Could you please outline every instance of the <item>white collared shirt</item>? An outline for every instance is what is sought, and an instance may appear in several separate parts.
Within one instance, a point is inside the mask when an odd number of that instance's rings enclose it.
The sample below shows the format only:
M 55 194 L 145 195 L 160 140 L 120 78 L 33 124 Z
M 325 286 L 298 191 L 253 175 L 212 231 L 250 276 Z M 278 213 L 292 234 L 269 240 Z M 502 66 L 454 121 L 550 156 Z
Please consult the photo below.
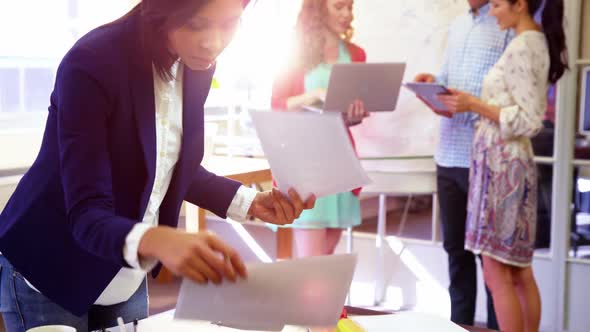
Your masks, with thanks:
M 168 82 L 164 81 L 153 69 L 156 112 L 156 167 L 154 184 L 142 223 L 137 223 L 127 236 L 123 252 L 125 260 L 133 269 L 123 267 L 99 297 L 95 303 L 99 305 L 111 305 L 127 301 L 138 288 L 148 272 L 156 265 L 157 261 L 153 260 L 139 260 L 138 253 L 139 242 L 146 231 L 158 225 L 159 208 L 168 190 L 181 148 L 182 134 L 183 66 L 177 61 L 170 70 L 175 78 Z M 230 218 L 239 221 L 245 220 L 248 211 L 257 191 L 253 189 L 241 186 L 232 201 L 227 213 Z
M 138 246 L 143 235 L 150 229 L 158 225 L 160 206 L 166 194 L 170 184 L 175 166 L 180 155 L 183 128 L 182 123 L 183 106 L 182 102 L 183 84 L 183 65 L 176 61 L 171 70 L 174 78 L 168 82 L 163 80 L 153 69 L 155 104 L 156 112 L 155 116 L 156 126 L 156 163 L 154 184 L 142 222 L 135 225 L 127 236 L 123 252 L 124 259 L 132 268 L 122 268 L 113 279 L 95 302 L 96 305 L 113 305 L 127 301 L 136 291 L 150 270 L 158 263 L 155 259 L 140 260 L 138 254 Z M 227 211 L 228 217 L 239 222 L 246 219 L 248 211 L 257 191 L 253 189 L 241 186 L 234 197 Z M 29 283 L 32 288 L 36 289 Z

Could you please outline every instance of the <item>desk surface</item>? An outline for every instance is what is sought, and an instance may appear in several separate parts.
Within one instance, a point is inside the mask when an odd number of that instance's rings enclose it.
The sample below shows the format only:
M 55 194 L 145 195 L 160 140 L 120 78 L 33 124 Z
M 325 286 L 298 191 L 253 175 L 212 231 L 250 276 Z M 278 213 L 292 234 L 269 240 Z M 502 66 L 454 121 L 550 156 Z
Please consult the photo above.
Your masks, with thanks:
M 204 167 L 220 176 L 230 176 L 254 171 L 269 170 L 270 168 L 267 159 L 242 157 L 230 157 L 213 155 L 204 161 Z
M 266 159 L 258 158 L 217 156 L 213 155 L 204 162 L 204 167 L 215 174 L 232 178 L 241 174 L 262 171 L 270 171 L 270 167 Z M 436 172 L 436 166 L 433 158 L 418 158 L 414 159 L 405 158 L 401 159 L 374 159 L 360 160 L 364 169 L 369 172 L 382 172 L 403 173 L 408 172 L 417 173 L 424 172 L 429 173 Z
M 372 182 L 364 187 L 362 193 L 375 193 L 393 195 L 426 194 L 431 194 L 436 192 L 436 166 L 434 159 L 422 157 L 420 158 L 392 158 L 361 160 L 361 164 L 369 176 Z
M 434 159 L 402 159 L 398 160 L 394 159 L 385 159 L 381 160 L 361 160 L 361 164 L 366 171 L 371 172 L 405 173 L 409 172 L 414 173 L 420 172 L 431 173 L 436 173 L 436 165 Z
M 145 327 L 149 326 L 154 325 L 154 327 L 162 328 L 165 324 L 166 321 L 171 322 L 174 314 L 174 310 L 170 310 L 153 316 L 145 320 L 143 324 L 139 324 L 140 328 L 139 331 L 141 332 L 142 325 Z M 393 312 L 380 311 L 348 306 L 346 306 L 347 313 L 350 315 L 362 316 L 363 315 L 379 315 L 390 314 Z M 488 329 L 469 326 L 461 326 L 471 332 L 495 332 Z M 192 327 L 184 322 L 183 327 Z M 143 330 L 146 331 L 152 331 L 149 327 Z M 194 326 L 199 326 L 197 321 Z M 153 331 L 156 331 L 154 328 Z
M 254 183 L 269 181 L 271 180 L 271 176 L 270 167 L 266 159 L 239 157 L 212 156 L 205 161 L 203 166 L 208 170 L 220 176 L 224 176 L 243 183 L 247 185 Z
M 271 172 L 268 162 L 264 159 L 241 157 L 214 156 L 209 157 L 203 162 L 203 166 L 208 170 L 217 175 L 229 178 L 242 183 L 247 186 L 258 183 L 267 182 L 272 180 Z M 186 207 L 186 220 L 187 230 L 194 231 L 205 229 L 205 211 L 187 202 Z
M 348 314 L 351 315 L 363 316 L 368 315 L 383 315 L 395 313 L 392 311 L 380 311 L 368 309 L 357 307 L 345 306 L 346 309 Z M 489 329 L 470 326 L 460 325 L 464 328 L 471 332 L 494 332 L 494 330 L 489 330 Z
M 420 172 L 431 173 L 436 172 L 436 166 L 433 156 L 408 156 L 406 157 L 394 157 L 372 158 L 361 158 L 360 160 L 363 167 L 367 172 L 376 172 L 399 173 L 406 173 L 410 172 L 415 173 Z

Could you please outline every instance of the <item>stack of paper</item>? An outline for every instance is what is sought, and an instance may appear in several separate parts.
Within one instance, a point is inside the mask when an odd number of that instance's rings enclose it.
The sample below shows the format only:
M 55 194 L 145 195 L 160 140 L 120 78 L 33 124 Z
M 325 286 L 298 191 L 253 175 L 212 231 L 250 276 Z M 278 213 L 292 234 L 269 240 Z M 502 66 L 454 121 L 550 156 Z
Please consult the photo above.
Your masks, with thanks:
M 184 332 L 238 332 L 239 330 L 232 328 L 218 325 L 205 321 L 183 320 L 173 320 L 173 312 L 172 312 L 140 321 L 135 332 L 161 332 L 165 331 Z M 286 326 L 281 332 L 308 332 L 308 328 L 303 328 L 290 326 Z M 118 328 L 112 328 L 110 332 L 120 332 Z M 134 331 L 132 326 L 128 325 L 127 331 Z M 252 332 L 267 332 L 265 331 L 249 331 Z

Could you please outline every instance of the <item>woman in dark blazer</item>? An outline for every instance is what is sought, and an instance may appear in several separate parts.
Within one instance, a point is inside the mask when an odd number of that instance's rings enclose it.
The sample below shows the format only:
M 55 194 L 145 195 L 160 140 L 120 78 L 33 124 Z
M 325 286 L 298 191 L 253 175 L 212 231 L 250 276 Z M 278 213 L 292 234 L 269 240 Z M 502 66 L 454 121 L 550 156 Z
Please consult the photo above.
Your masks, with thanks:
M 234 181 L 210 173 L 200 165 L 203 156 L 204 122 L 203 108 L 211 83 L 216 58 L 229 42 L 239 22 L 242 11 L 248 0 L 144 0 L 124 17 L 90 32 L 79 40 L 66 55 L 59 66 L 42 144 L 38 157 L 21 181 L 0 217 L 0 308 L 8 331 L 22 331 L 40 325 L 63 324 L 76 327 L 79 331 L 99 329 L 116 325 L 116 318 L 121 315 L 126 321 L 147 317 L 146 272 L 157 275 L 161 263 L 177 275 L 202 283 L 247 277 L 244 264 L 236 252 L 211 233 L 189 234 L 176 228 L 183 199 L 224 217 L 229 216 L 238 220 L 250 215 L 275 224 L 291 223 L 304 209 L 314 206 L 313 196 L 305 202 L 292 190 L 287 198 L 276 191 L 256 193 Z

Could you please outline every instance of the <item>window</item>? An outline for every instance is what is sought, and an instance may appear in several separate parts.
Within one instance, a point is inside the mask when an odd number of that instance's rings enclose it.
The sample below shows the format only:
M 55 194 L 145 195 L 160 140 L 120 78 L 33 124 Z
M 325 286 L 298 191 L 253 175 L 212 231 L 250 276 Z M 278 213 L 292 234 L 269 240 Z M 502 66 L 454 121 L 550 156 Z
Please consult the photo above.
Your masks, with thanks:
M 109 0 L 94 1 L 88 0 L 54 0 L 48 1 L 26 0 L 0 0 L 0 28 L 3 32 L 0 36 L 0 120 L 3 113 L 44 112 L 48 105 L 57 67 L 62 57 L 78 38 L 94 27 L 117 18 L 132 7 L 133 1 Z
M 86 0 L 54 0 L 48 1 L 26 0 L 15 1 L 9 0 L 0 0 L 0 31 L 13 32 L 0 34 L 0 120 L 3 113 L 44 112 L 47 108 L 55 77 L 55 72 L 60 60 L 77 39 L 93 28 L 117 18 L 129 10 L 138 0 L 105 0 L 98 1 Z M 250 102 L 253 98 L 257 104 L 270 101 L 270 86 L 273 75 L 286 57 L 290 32 L 295 20 L 300 1 L 259 0 L 254 2 L 244 14 L 242 26 L 236 36 L 234 41 L 220 57 L 216 78 L 220 83 L 221 89 L 230 89 L 236 97 L 242 91 Z
M 30 0 L 0 0 L 0 53 L 0 151 L 14 151 L 0 163 L 0 168 L 28 167 L 35 157 L 41 140 L 51 92 L 53 88 L 57 68 L 64 55 L 80 37 L 95 27 L 118 18 L 128 11 L 139 0 L 52 0 L 48 1 Z M 226 119 L 239 120 L 238 110 L 245 110 L 243 106 L 255 104 L 259 108 L 267 108 L 270 102 L 272 78 L 278 66 L 286 60 L 289 37 L 301 2 L 294 0 L 254 0 L 244 14 L 242 24 L 233 41 L 220 57 L 215 78 L 220 88 L 212 90 L 207 101 L 207 114 Z M 227 132 L 234 133 L 232 125 L 227 125 Z

